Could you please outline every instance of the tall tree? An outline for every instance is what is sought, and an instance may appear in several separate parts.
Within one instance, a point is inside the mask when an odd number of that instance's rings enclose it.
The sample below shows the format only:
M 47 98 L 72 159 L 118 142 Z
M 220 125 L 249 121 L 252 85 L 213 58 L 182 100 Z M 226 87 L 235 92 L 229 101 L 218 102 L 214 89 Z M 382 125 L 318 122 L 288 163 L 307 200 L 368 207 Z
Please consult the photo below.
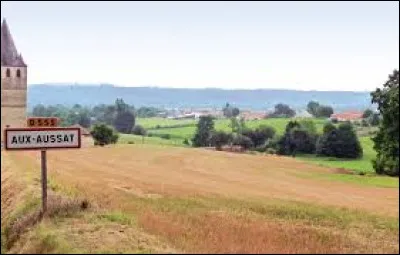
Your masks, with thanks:
M 378 174 L 385 174 L 393 176 L 399 176 L 399 70 L 394 70 L 393 74 L 389 76 L 388 81 L 383 85 L 383 89 L 377 88 L 376 91 L 371 93 L 372 99 L 372 103 L 376 103 L 381 116 L 381 121 L 379 127 L 379 131 L 373 139 L 374 143 L 374 148 L 377 152 L 377 156 L 373 163 L 375 170 Z
M 196 132 L 193 138 L 192 139 L 192 145 L 195 147 L 204 147 L 209 146 L 211 145 L 211 141 L 212 135 L 215 130 L 214 129 L 214 120 L 212 116 L 201 116 L 197 124 L 197 127 Z
M 310 101 L 307 105 L 307 109 L 308 113 L 309 113 L 314 116 L 316 116 L 318 107 L 319 107 L 319 103 L 315 101 Z

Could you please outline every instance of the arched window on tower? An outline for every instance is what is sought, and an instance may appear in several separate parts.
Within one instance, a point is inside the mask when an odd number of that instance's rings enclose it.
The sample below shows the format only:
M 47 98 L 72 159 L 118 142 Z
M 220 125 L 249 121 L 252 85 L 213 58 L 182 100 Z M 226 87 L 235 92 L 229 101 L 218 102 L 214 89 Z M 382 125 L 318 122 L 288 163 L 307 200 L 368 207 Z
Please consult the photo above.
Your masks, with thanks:
M 21 77 L 21 73 L 20 69 L 17 69 L 16 75 L 19 79 Z
M 7 69 L 6 72 L 6 77 L 10 77 L 11 75 L 10 69 Z

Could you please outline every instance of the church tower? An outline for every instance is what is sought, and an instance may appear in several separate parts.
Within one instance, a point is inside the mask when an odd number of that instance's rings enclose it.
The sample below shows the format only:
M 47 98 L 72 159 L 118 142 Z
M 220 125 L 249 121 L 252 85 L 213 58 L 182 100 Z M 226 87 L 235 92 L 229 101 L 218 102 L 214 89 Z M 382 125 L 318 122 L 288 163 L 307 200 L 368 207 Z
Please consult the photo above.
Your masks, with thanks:
M 26 127 L 27 107 L 27 66 L 24 61 L 21 54 L 18 53 L 9 29 L 7 22 L 4 19 L 1 26 L 1 141 L 3 141 L 4 129 L 6 126 L 15 127 Z

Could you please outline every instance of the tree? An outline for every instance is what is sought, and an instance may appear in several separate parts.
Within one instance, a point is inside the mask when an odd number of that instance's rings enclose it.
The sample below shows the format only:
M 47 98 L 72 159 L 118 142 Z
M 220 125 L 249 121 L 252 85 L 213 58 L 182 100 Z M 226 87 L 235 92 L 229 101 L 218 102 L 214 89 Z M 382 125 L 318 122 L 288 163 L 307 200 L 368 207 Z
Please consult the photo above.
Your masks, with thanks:
M 379 114 L 375 113 L 369 118 L 369 122 L 371 126 L 378 126 L 380 123 L 380 119 Z
M 133 128 L 135 125 L 135 116 L 132 109 L 126 104 L 124 103 L 123 99 L 118 99 L 115 101 L 115 105 L 116 115 L 113 124 L 117 131 L 122 133 L 129 134 L 131 133 Z
M 242 147 L 243 148 L 247 150 L 253 147 L 254 145 L 252 141 L 249 137 L 239 134 L 238 134 L 234 136 L 232 143 L 233 145 L 237 145 Z
M 222 146 L 225 145 L 229 144 L 232 140 L 232 134 L 223 132 L 224 131 L 214 131 L 212 134 L 211 141 L 212 145 L 216 147 L 217 150 L 222 150 Z
M 372 99 L 372 103 L 376 103 L 381 116 L 381 121 L 379 125 L 379 130 L 373 139 L 374 143 L 374 148 L 377 152 L 377 156 L 373 163 L 376 173 L 380 174 L 384 174 L 392 176 L 399 176 L 399 70 L 394 70 L 393 74 L 389 76 L 388 81 L 383 85 L 383 89 L 377 87 L 376 91 L 371 93 Z
M 145 136 L 147 132 L 145 128 L 143 126 L 139 125 L 135 125 L 133 129 L 132 128 L 132 132 L 134 135 Z
M 280 103 L 280 104 L 275 105 L 275 111 L 269 116 L 274 117 L 283 117 L 290 118 L 295 116 L 296 114 L 296 112 L 287 105 L 285 104 Z
M 333 113 L 334 112 L 332 107 L 331 106 L 321 105 L 317 102 L 313 101 L 310 101 L 307 105 L 307 111 L 312 115 L 315 117 L 320 118 L 329 118 Z
M 201 116 L 197 124 L 197 127 L 196 132 L 193 138 L 192 139 L 192 145 L 195 147 L 203 147 L 210 146 L 211 142 L 212 133 L 214 132 L 214 120 L 212 116 Z
M 78 124 L 85 128 L 89 128 L 91 124 L 91 120 L 89 111 L 87 110 L 85 110 L 80 113 L 79 112 L 79 117 Z
M 96 145 L 105 146 L 103 145 L 113 144 L 117 142 L 119 137 L 112 127 L 110 127 L 104 124 L 95 124 L 91 132 L 91 134 L 94 140 Z
M 240 118 L 240 120 L 239 121 L 237 117 L 231 117 L 230 120 L 231 122 L 229 126 L 231 127 L 232 131 L 232 133 L 241 133 L 246 127 L 246 126 L 244 118 Z
M 319 138 L 317 143 L 316 150 L 317 155 L 324 156 L 328 156 L 342 158 L 360 158 L 363 154 L 362 148 L 355 132 L 351 123 L 344 123 L 340 124 L 338 128 L 331 124 L 325 125 L 324 130 L 324 134 Z
M 34 107 L 32 112 L 32 116 L 37 117 L 47 117 L 46 111 L 46 107 L 44 105 L 40 104 Z
M 307 105 L 307 112 L 314 116 L 318 115 L 317 114 L 318 107 L 320 106 L 318 102 L 312 101 L 310 101 Z
M 255 148 L 256 147 L 263 145 L 270 139 L 274 137 L 275 133 L 275 129 L 271 127 L 262 125 L 254 130 L 249 129 L 245 129 L 240 133 L 243 135 L 250 138 Z
M 320 118 L 329 118 L 334 112 L 332 107 L 328 106 L 327 106 L 322 105 L 317 108 L 317 112 L 315 116 L 315 117 Z
M 240 110 L 238 108 L 234 107 L 232 107 L 228 102 L 225 107 L 223 109 L 223 115 L 227 118 L 237 117 L 240 113 Z
M 135 124 L 135 117 L 133 113 L 129 111 L 125 111 L 127 112 L 118 112 L 118 113 L 114 122 L 114 126 L 118 132 L 129 134 L 131 133 L 133 128 Z
M 370 109 L 366 109 L 364 112 L 362 117 L 365 119 L 369 118 L 370 117 L 373 115 L 373 111 Z
M 332 131 L 335 130 L 336 130 L 336 126 L 333 124 L 329 122 L 325 124 L 323 128 L 323 134 L 327 134 Z

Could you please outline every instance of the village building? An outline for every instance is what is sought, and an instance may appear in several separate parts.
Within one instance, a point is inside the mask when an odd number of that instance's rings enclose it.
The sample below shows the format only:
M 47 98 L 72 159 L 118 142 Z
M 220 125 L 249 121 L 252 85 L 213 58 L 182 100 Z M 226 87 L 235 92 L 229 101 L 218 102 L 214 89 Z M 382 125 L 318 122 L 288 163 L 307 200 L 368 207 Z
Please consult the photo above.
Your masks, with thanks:
M 363 117 L 363 112 L 355 111 L 346 111 L 348 112 L 336 113 L 332 114 L 330 117 L 331 120 L 335 119 L 340 122 L 347 121 L 348 121 L 352 122 L 361 120 Z
M 1 140 L 3 143 L 4 129 L 7 127 L 26 127 L 27 107 L 27 66 L 23 59 L 22 55 L 18 52 L 8 26 L 7 21 L 3 19 L 1 27 Z

